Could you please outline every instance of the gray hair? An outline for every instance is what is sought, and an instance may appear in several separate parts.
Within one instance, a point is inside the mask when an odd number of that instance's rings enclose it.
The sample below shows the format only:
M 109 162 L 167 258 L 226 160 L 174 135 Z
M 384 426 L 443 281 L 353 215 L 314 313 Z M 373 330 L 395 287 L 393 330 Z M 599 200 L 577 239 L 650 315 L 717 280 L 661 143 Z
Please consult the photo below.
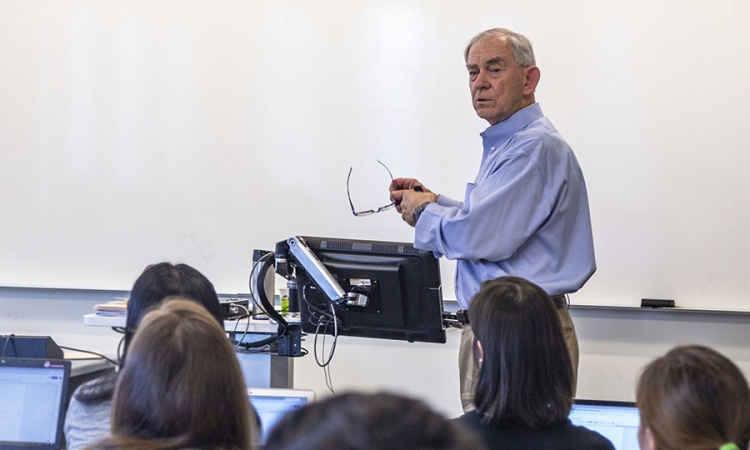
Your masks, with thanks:
M 473 37 L 469 42 L 465 49 L 464 54 L 465 61 L 468 62 L 468 56 L 471 47 L 481 39 L 487 36 L 493 36 L 507 39 L 510 43 L 513 56 L 518 64 L 523 67 L 527 67 L 536 65 L 535 58 L 531 42 L 524 36 L 520 34 L 504 28 L 494 28 L 482 32 Z

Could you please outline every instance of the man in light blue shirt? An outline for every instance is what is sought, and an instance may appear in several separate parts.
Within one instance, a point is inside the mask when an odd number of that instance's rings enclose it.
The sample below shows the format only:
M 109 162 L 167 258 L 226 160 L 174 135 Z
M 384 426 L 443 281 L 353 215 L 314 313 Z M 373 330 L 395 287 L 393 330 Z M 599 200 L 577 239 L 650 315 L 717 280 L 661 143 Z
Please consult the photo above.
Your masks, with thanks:
M 492 29 L 481 33 L 471 40 L 465 51 L 472 102 L 478 116 L 491 124 L 482 134 L 483 152 L 479 172 L 474 182 L 468 185 L 462 202 L 432 192 L 415 179 L 398 178 L 391 185 L 391 197 L 405 221 L 416 228 L 414 246 L 457 261 L 455 287 L 459 307 L 467 312 L 459 357 L 462 403 L 466 411 L 473 409 L 472 405 L 475 364 L 472 355 L 472 334 L 470 326 L 470 302 L 484 281 L 507 275 L 523 277 L 542 287 L 557 304 L 575 373 L 578 365 L 578 342 L 564 295 L 579 290 L 596 270 L 587 192 L 582 172 L 572 150 L 545 116 L 535 100 L 534 92 L 540 77 L 530 42 L 523 36 L 505 29 Z

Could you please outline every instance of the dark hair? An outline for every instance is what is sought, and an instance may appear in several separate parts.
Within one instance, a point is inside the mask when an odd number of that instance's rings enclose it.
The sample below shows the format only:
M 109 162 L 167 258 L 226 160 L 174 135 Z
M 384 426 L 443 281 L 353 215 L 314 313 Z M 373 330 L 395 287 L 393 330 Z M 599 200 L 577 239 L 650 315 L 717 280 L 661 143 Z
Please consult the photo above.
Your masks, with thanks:
M 178 264 L 174 265 L 168 262 L 163 262 L 147 266 L 135 282 L 131 291 L 128 303 L 123 352 L 121 356 L 120 365 L 124 367 L 125 359 L 131 342 L 141 320 L 145 313 L 157 306 L 168 296 L 182 296 L 202 305 L 216 320 L 223 327 L 223 317 L 217 294 L 212 283 L 200 272 L 186 264 Z M 75 398 L 84 403 L 96 403 L 111 399 L 117 379 L 117 373 L 112 373 L 81 387 L 76 393 Z
M 664 450 L 693 450 L 716 449 L 726 443 L 735 443 L 740 449 L 747 449 L 750 441 L 750 392 L 747 381 L 735 364 L 721 354 L 707 347 L 692 345 L 677 347 L 649 364 L 640 376 L 636 391 L 636 400 L 641 416 L 642 430 L 649 429 L 658 448 Z
M 346 393 L 333 396 L 288 413 L 271 430 L 265 446 L 266 450 L 326 450 L 330 449 L 345 450 L 470 450 L 483 449 L 484 445 L 459 424 L 448 420 L 420 401 L 389 393 Z
M 548 294 L 537 285 L 518 277 L 502 277 L 484 283 L 471 302 L 471 325 L 475 336 L 474 345 L 474 356 L 478 358 L 477 341 L 481 342 L 483 353 L 483 361 L 479 362 L 478 380 L 475 390 L 475 405 L 488 422 L 509 425 L 520 425 L 535 428 L 546 426 L 566 420 L 572 404 L 573 380 L 571 360 L 565 342 L 557 310 Z
M 94 445 L 95 448 L 148 448 L 157 449 L 208 448 L 250 449 L 257 421 L 248 401 L 244 379 L 234 350 L 223 330 L 203 307 L 187 299 L 169 298 L 160 308 L 147 313 L 132 342 L 129 362 L 119 377 L 112 407 L 111 436 Z
M 136 281 L 131 291 L 128 303 L 124 347 L 122 358 L 123 362 L 134 334 L 144 314 L 161 303 L 167 296 L 182 296 L 201 304 L 217 321 L 223 329 L 223 317 L 217 294 L 212 283 L 200 272 L 188 265 L 184 264 L 173 265 L 167 261 L 147 267 L 142 274 Z

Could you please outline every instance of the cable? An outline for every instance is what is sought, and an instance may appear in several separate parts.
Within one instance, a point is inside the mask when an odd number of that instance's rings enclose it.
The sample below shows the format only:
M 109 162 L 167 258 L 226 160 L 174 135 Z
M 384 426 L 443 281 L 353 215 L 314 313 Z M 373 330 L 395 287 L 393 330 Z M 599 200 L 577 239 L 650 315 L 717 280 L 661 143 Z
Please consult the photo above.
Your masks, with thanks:
M 236 305 L 246 310 L 246 314 L 236 318 L 233 334 L 237 335 L 237 327 L 239 324 L 240 320 L 247 319 L 245 323 L 245 329 L 241 338 L 233 340 L 235 344 L 235 349 L 239 349 L 242 345 L 248 352 L 251 348 L 268 347 L 272 343 L 280 338 L 283 333 L 277 333 L 265 339 L 252 342 L 243 342 L 249 332 L 250 320 L 254 315 L 250 313 L 248 309 L 242 305 Z M 285 327 L 283 331 L 287 331 Z
M 249 280 L 249 287 L 250 295 L 254 305 L 261 311 L 284 327 L 284 333 L 287 328 L 287 323 L 283 317 L 276 311 L 273 304 L 268 299 L 264 289 L 259 290 L 256 299 L 256 294 L 253 288 L 253 275 L 261 262 L 263 263 L 257 276 L 256 280 L 265 280 L 267 271 L 272 267 L 274 261 L 275 261 L 273 253 L 270 252 L 263 255 L 254 263 Z M 259 299 L 261 303 L 257 303 Z
M 333 311 L 333 315 L 330 315 L 327 310 L 321 309 L 315 305 L 308 301 L 307 294 L 307 288 L 313 285 L 309 282 L 303 286 L 302 291 L 302 299 L 306 306 L 309 314 L 308 322 L 312 325 L 317 327 L 321 320 L 324 319 L 326 323 L 332 320 L 340 321 L 339 320 Z
M 248 333 L 249 329 L 250 319 L 252 316 L 247 308 L 243 305 L 235 305 L 244 309 L 246 314 L 239 317 L 235 318 L 235 323 L 234 327 L 233 334 L 236 338 L 237 331 L 237 327 L 240 320 L 247 319 L 246 323 L 245 330 L 241 339 L 235 341 L 235 349 L 239 348 L 240 343 L 244 340 Z
M 268 299 L 264 290 L 259 290 L 257 298 L 253 288 L 253 279 L 259 264 L 263 263 L 258 272 L 257 276 L 257 280 L 265 280 L 266 274 L 272 265 L 274 254 L 270 252 L 261 256 L 253 265 L 249 279 L 249 285 L 250 295 L 254 305 L 270 318 L 275 320 L 278 324 L 278 328 L 277 333 L 259 341 L 247 342 L 242 342 L 249 331 L 249 319 L 246 325 L 246 329 L 241 341 L 235 343 L 235 347 L 242 345 L 245 349 L 263 347 L 277 341 L 286 334 L 288 328 L 288 324 L 284 318 L 275 309 Z M 249 318 L 249 311 L 246 310 Z M 257 300 L 261 300 L 259 304 Z
M 338 336 L 338 323 L 339 321 L 335 314 L 334 303 L 331 302 L 330 304 L 334 325 L 334 333 L 333 338 L 334 338 L 329 355 L 328 360 L 324 369 L 324 373 L 326 378 L 326 384 L 330 391 L 335 395 L 335 390 L 334 392 L 333 386 L 330 364 L 333 358 L 335 352 Z M 325 335 L 324 337 L 323 346 L 323 351 L 325 344 Z
M 330 304 L 332 315 L 334 319 L 334 342 L 332 346 L 331 352 L 329 356 L 329 363 L 331 359 L 332 359 L 336 344 L 338 336 L 338 321 L 335 314 L 334 304 L 330 302 Z
M 329 303 L 331 310 L 331 318 L 327 319 L 325 323 L 318 321 L 314 339 L 313 351 L 315 360 L 319 367 L 323 368 L 326 385 L 329 390 L 335 395 L 335 391 L 333 385 L 330 364 L 333 358 L 335 352 L 338 336 L 338 319 L 335 315 L 334 303 Z M 318 336 L 322 334 L 323 336 L 321 348 L 321 355 L 325 354 L 325 342 L 329 325 L 332 321 L 334 325 L 333 342 L 328 353 L 328 357 L 323 361 L 318 355 Z M 321 333 L 321 327 L 323 327 L 323 332 Z
M 3 347 L 2 356 L 0 357 L 4 358 L 6 353 L 7 348 L 9 343 L 15 336 L 15 334 L 11 334 L 7 336 L 6 335 L 6 340 L 4 345 Z M 18 353 L 16 348 L 15 345 L 15 341 L 13 341 L 13 347 L 16 352 L 16 354 Z
M 107 357 L 97 352 L 69 347 L 64 346 L 60 346 L 61 349 L 69 350 L 74 351 L 95 355 L 110 362 L 115 365 L 119 367 L 119 363 L 110 358 Z M 118 351 L 119 353 L 119 348 Z
M 272 351 L 272 348 L 270 344 L 263 345 L 265 346 L 254 348 L 249 348 L 245 349 L 243 348 L 239 348 L 236 350 L 238 353 L 249 354 L 256 354 L 270 352 Z
M 277 341 L 286 333 L 287 327 L 285 324 L 279 323 L 279 327 L 277 333 L 273 334 L 266 338 L 257 341 L 247 342 L 243 342 L 249 331 L 250 319 L 252 316 L 246 308 L 245 308 L 248 314 L 238 317 L 235 323 L 235 329 L 233 330 L 233 334 L 237 334 L 237 327 L 241 319 L 248 319 L 242 337 L 238 340 L 232 340 L 236 350 L 241 346 L 246 350 L 254 349 L 263 347 L 267 347 L 271 344 Z
M 249 287 L 249 295 L 252 300 L 254 305 L 260 310 L 265 312 L 262 306 L 258 304 L 255 295 L 253 288 L 253 276 L 259 264 L 265 260 L 271 253 L 269 253 L 262 256 L 254 263 L 250 273 L 248 285 Z
M 307 289 L 312 284 L 306 283 L 302 289 L 302 299 L 308 309 L 309 315 L 308 322 L 312 325 L 316 327 L 314 338 L 313 353 L 317 364 L 323 368 L 327 367 L 330 363 L 334 353 L 338 335 L 338 324 L 339 320 L 335 313 L 334 304 L 329 302 L 331 310 L 330 314 L 326 311 L 319 308 L 311 303 L 307 296 Z M 321 333 L 321 327 L 323 327 L 323 340 L 321 349 L 321 353 L 324 354 L 325 342 L 325 336 L 331 322 L 334 322 L 334 342 L 330 351 L 327 359 L 323 360 L 318 355 L 318 337 Z

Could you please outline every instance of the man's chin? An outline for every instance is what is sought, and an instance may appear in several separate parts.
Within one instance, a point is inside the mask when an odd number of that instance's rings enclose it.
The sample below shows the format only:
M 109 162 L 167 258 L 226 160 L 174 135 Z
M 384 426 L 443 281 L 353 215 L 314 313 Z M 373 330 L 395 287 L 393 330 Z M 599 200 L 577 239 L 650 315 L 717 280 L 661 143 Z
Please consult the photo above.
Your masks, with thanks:
M 481 110 L 482 111 L 488 112 L 494 109 L 496 105 L 495 103 L 488 100 L 483 100 L 485 101 L 477 101 L 473 102 L 473 106 L 475 110 L 478 114 Z
M 493 112 L 490 108 L 486 107 L 479 107 L 475 106 L 475 111 L 478 117 L 485 120 L 490 120 L 491 117 L 493 117 Z

